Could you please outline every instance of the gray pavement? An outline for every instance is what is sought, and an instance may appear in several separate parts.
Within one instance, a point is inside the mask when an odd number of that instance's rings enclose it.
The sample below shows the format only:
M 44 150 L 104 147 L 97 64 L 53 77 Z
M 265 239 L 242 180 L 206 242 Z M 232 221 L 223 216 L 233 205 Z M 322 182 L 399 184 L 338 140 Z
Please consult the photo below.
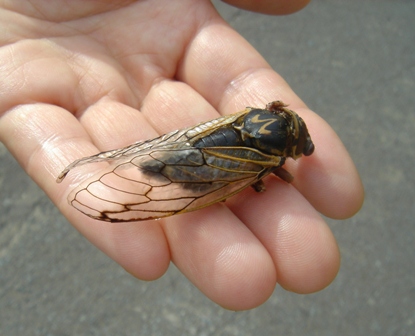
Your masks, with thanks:
M 360 171 L 366 190 L 366 201 L 360 213 L 351 219 L 342 221 L 328 220 L 338 240 L 342 254 L 342 265 L 338 278 L 326 289 L 313 295 L 297 295 L 278 288 L 268 302 L 256 309 L 244 312 L 226 311 L 208 300 L 172 266 L 162 278 L 153 282 L 143 282 L 134 278 L 92 246 L 69 225 L 43 193 L 25 174 L 4 147 L 0 148 L 0 335 L 300 335 L 415 335 L 415 180 L 414 176 L 415 148 L 415 1 L 365 1 L 315 0 L 303 11 L 288 17 L 273 17 L 246 12 L 215 2 L 223 15 L 235 29 L 248 39 L 314 111 L 323 116 L 340 135 Z

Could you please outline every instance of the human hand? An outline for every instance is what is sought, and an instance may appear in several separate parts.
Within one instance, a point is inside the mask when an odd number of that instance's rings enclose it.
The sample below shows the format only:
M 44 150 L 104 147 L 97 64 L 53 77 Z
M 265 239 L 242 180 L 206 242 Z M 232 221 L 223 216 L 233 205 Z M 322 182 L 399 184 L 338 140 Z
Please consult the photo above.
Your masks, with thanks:
M 339 267 L 339 252 L 334 238 L 319 213 L 334 218 L 347 218 L 359 210 L 363 199 L 363 187 L 349 155 L 332 129 L 306 106 L 251 46 L 220 18 L 209 1 L 127 1 L 119 2 L 49 1 L 39 0 L 28 2 L 9 2 L 9 8 L 1 8 L 1 25 L 8 28 L 1 36 L 0 63 L 1 68 L 0 99 L 1 113 L 0 138 L 30 176 L 48 195 L 73 225 L 94 244 L 136 277 L 147 280 L 157 279 L 166 271 L 171 260 L 208 297 L 224 307 L 235 310 L 248 309 L 261 304 L 272 294 L 276 283 L 289 290 L 300 293 L 309 293 L 322 289 L 334 279 Z M 312 156 L 289 162 L 284 166 L 295 178 L 292 186 L 271 176 L 265 180 L 267 191 L 260 195 L 249 189 L 223 203 L 214 205 L 199 211 L 156 221 L 111 224 L 93 220 L 83 215 L 68 204 L 67 195 L 73 187 L 94 170 L 96 166 L 82 166 L 71 172 L 61 185 L 54 181 L 65 166 L 76 159 L 119 147 L 214 118 L 221 114 L 230 114 L 251 106 L 263 107 L 272 100 L 283 100 L 305 120 L 316 148 Z M 286 1 L 269 1 L 280 5 Z M 300 6 L 304 1 L 292 2 Z

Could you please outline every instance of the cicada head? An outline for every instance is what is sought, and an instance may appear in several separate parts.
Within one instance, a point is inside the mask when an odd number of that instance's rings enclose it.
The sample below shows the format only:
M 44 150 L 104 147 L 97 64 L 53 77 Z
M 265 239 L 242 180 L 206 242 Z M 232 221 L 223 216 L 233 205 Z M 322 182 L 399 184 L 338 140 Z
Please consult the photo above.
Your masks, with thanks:
M 298 116 L 295 112 L 291 111 L 292 116 L 291 131 L 292 143 L 291 148 L 291 153 L 287 156 L 291 156 L 295 159 L 303 155 L 307 156 L 311 155 L 314 151 L 314 145 L 309 134 L 307 127 L 305 123 L 302 118 Z
M 297 113 L 286 108 L 286 105 L 281 102 L 274 102 L 267 105 L 266 109 L 252 109 L 244 118 L 241 126 L 237 127 L 241 134 L 243 140 L 246 145 L 251 146 L 265 153 L 285 157 L 291 157 L 296 159 L 303 155 L 307 156 L 312 154 L 314 150 L 314 146 L 305 123 L 302 118 L 297 115 Z

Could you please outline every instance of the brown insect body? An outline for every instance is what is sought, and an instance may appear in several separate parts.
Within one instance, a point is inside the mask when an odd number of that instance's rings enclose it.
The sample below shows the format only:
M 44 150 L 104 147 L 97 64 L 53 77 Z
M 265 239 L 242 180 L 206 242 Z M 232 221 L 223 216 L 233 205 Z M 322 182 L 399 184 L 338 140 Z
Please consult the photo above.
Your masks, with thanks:
M 225 116 L 185 129 L 172 132 L 154 139 L 134 144 L 121 149 L 105 152 L 75 161 L 60 174 L 57 181 L 62 181 L 70 170 L 77 166 L 95 162 L 110 161 L 110 165 L 75 188 L 68 196 L 69 203 L 88 216 L 100 220 L 112 222 L 123 222 L 155 219 L 196 210 L 223 200 L 250 186 L 257 191 L 265 190 L 262 179 L 271 172 L 289 182 L 293 177 L 281 167 L 288 156 L 296 159 L 302 155 L 311 155 L 314 147 L 304 121 L 294 112 L 290 110 L 280 100 L 267 104 L 266 109 L 248 108 L 236 114 Z

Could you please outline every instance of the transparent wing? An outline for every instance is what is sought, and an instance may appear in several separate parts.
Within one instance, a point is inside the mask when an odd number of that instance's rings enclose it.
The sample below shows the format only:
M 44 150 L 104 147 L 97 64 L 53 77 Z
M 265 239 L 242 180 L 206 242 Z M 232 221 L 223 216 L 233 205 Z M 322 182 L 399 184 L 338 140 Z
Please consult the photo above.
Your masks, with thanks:
M 239 113 L 223 117 L 180 131 L 175 131 L 154 139 L 134 144 L 121 149 L 105 152 L 73 162 L 59 176 L 56 182 L 61 182 L 72 168 L 82 165 L 97 162 L 110 162 L 109 166 L 80 184 L 68 196 L 69 203 L 84 214 L 95 219 L 112 222 L 138 221 L 159 218 L 196 210 L 227 198 L 258 181 L 281 165 L 281 158 L 264 154 L 254 149 L 243 147 L 222 147 L 194 148 L 191 144 L 219 128 L 233 122 L 249 110 L 245 110 Z
M 275 157 L 270 158 L 252 149 L 236 147 L 220 147 L 199 149 L 195 148 L 173 149 L 161 149 L 146 151 L 122 163 L 116 162 L 103 171 L 92 177 L 73 190 L 69 196 L 70 203 L 81 212 L 93 218 L 105 221 L 116 222 L 136 221 L 159 218 L 199 209 L 227 198 L 259 180 L 280 164 Z
M 219 128 L 231 123 L 241 116 L 249 112 L 249 107 L 247 109 L 235 114 L 225 116 L 199 124 L 198 125 L 181 130 L 177 130 L 159 137 L 142 142 L 138 142 L 123 148 L 104 152 L 88 157 L 82 158 L 73 162 L 64 169 L 59 175 L 56 180 L 57 183 L 61 183 L 71 169 L 82 165 L 99 162 L 108 162 L 125 160 L 147 150 L 162 148 L 166 149 L 169 148 L 173 149 L 191 145 L 200 138 L 205 136 Z

